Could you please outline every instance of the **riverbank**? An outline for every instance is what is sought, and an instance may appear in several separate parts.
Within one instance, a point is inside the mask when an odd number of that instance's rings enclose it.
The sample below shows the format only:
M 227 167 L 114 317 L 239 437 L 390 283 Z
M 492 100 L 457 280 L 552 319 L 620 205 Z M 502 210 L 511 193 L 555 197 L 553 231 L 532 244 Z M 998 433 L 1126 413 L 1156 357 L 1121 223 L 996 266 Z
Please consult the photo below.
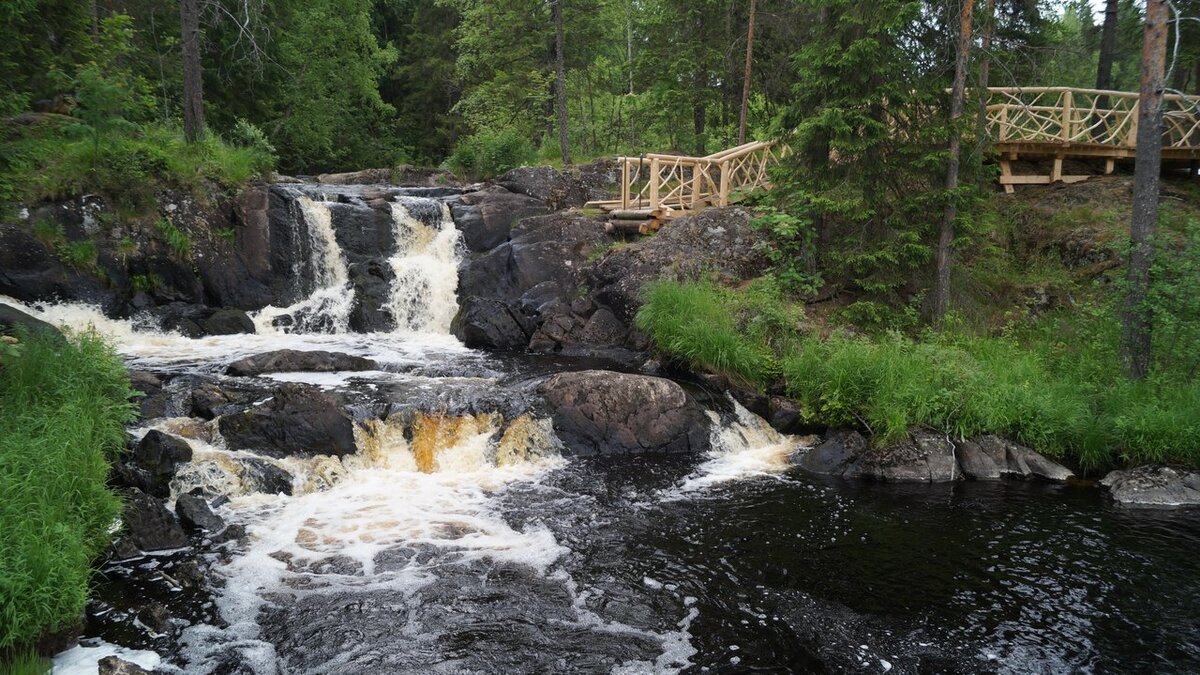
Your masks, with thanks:
M 111 462 L 125 449 L 126 426 L 136 418 L 126 369 L 107 343 L 94 333 L 80 333 L 65 340 L 53 334 L 17 332 L 17 340 L 0 343 L 0 492 L 0 612 L 0 666 L 10 660 L 38 673 L 36 660 L 24 657 L 29 649 L 49 654 L 73 643 L 82 623 L 92 575 L 92 564 L 111 542 L 113 524 L 121 513 L 121 500 L 106 486 Z

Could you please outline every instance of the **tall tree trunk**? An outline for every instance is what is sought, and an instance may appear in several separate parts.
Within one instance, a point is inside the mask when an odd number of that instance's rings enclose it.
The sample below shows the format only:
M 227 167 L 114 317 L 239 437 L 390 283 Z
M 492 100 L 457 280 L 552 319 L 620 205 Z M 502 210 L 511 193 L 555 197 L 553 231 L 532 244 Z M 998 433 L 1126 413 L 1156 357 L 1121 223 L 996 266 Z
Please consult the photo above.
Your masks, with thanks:
M 183 97 L 184 135 L 187 142 L 196 142 L 205 127 L 203 104 L 202 66 L 200 49 L 199 0 L 180 0 L 181 38 L 183 69 Z
M 994 10 L 995 0 L 986 0 L 985 11 L 982 21 L 981 52 L 978 78 L 979 98 L 979 104 L 976 137 L 976 154 L 981 154 L 983 149 L 990 140 L 987 128 L 987 103 L 989 96 L 988 90 L 990 75 L 990 53 L 994 29 Z
M 563 162 L 565 166 L 570 166 L 572 162 L 569 148 L 568 129 L 568 121 L 564 40 L 564 24 L 562 6 L 563 0 L 553 0 L 552 5 L 553 20 L 555 25 L 556 96 L 557 106 L 557 120 L 559 143 Z
M 1148 0 L 1146 8 L 1141 72 L 1136 159 L 1131 227 L 1131 245 L 1127 278 L 1128 288 L 1122 319 L 1121 353 L 1128 376 L 1133 379 L 1145 378 L 1150 368 L 1152 323 L 1145 304 L 1149 292 L 1152 243 L 1157 224 L 1162 145 L 1163 99 L 1168 15 L 1167 0 Z
M 958 188 L 961 138 L 959 123 L 964 108 L 965 90 L 972 34 L 972 19 L 974 0 L 963 0 L 960 18 L 960 30 L 957 43 L 955 69 L 951 94 L 949 158 L 945 183 L 948 194 Z M 941 329 L 949 304 L 950 294 L 951 248 L 957 211 L 953 195 L 948 195 L 948 201 L 944 211 L 936 253 L 935 292 L 933 301 L 932 322 L 935 328 Z
M 749 11 L 745 65 L 745 70 L 741 102 L 738 141 L 738 145 L 745 144 L 748 114 L 748 102 L 751 86 L 752 64 L 756 11 L 756 0 L 750 0 Z
M 1115 56 L 1117 38 L 1119 0 L 1106 0 L 1105 9 L 1105 17 L 1103 22 L 1096 82 L 1096 89 L 1107 90 L 1112 89 L 1112 69 Z

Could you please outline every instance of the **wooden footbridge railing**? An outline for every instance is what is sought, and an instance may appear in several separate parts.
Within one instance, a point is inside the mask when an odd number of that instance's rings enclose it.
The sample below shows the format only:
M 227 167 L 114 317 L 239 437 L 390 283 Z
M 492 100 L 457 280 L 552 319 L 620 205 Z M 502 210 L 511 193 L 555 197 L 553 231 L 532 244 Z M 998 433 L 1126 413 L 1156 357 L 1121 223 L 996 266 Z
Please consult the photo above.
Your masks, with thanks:
M 1017 184 L 1044 184 L 1060 181 L 1070 183 L 1086 179 L 1088 175 L 1063 175 L 1063 159 L 1105 159 L 1105 173 L 1111 173 L 1117 160 L 1135 158 L 1139 97 L 1138 93 L 1057 87 L 997 87 L 988 89 L 986 109 L 987 130 L 1000 157 L 1001 183 L 1010 193 Z M 1164 98 L 1163 161 L 1170 162 L 1200 160 L 1200 99 L 1167 94 Z M 1054 159 L 1051 175 L 1014 175 L 1012 162 L 1022 157 Z
M 626 220 L 666 220 L 688 212 L 711 206 L 726 206 L 736 194 L 770 187 L 768 169 L 786 155 L 787 147 L 774 141 L 758 141 L 745 144 L 703 157 L 694 157 L 652 153 L 634 157 L 618 157 L 621 174 L 621 195 L 619 199 L 589 202 L 588 206 L 600 208 Z

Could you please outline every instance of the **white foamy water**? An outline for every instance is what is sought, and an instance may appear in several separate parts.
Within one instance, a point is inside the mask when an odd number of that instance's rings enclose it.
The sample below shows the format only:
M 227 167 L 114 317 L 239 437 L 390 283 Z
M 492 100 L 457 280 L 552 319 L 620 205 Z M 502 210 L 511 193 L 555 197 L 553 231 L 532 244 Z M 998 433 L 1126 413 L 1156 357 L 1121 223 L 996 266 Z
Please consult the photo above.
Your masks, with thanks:
M 350 283 L 347 261 L 337 241 L 329 204 L 300 195 L 296 201 L 308 230 L 310 250 L 310 263 L 317 287 L 308 297 L 290 306 L 281 308 L 269 305 L 251 315 L 259 334 L 287 333 L 343 333 L 349 330 L 349 317 L 354 305 L 354 291 Z M 284 317 L 291 317 L 290 322 L 278 321 Z
M 386 308 L 400 331 L 446 333 L 458 309 L 456 292 L 458 283 L 457 269 L 460 262 L 460 235 L 445 203 L 401 197 L 391 204 L 396 248 L 389 262 L 395 275 Z M 426 222 L 413 212 L 419 209 L 436 209 L 436 222 Z
M 725 424 L 715 412 L 708 413 L 713 422 L 712 446 L 707 460 L 669 494 L 676 498 L 723 483 L 759 476 L 780 474 L 791 466 L 789 458 L 800 446 L 798 439 L 777 432 L 764 420 L 733 401 L 736 420 Z
M 90 646 L 79 645 L 58 654 L 54 657 L 52 673 L 56 675 L 96 675 L 99 661 L 109 656 L 115 656 L 149 670 L 157 669 L 162 663 L 161 657 L 154 651 L 132 650 L 102 641 L 93 641 Z

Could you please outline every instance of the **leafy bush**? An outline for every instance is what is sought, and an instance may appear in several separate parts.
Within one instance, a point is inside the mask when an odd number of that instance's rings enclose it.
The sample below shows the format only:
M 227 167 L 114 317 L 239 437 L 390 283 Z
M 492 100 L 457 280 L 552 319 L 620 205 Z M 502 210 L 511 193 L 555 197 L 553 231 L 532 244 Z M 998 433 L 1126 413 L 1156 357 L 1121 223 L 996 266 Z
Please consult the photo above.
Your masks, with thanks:
M 235 146 L 252 150 L 264 157 L 276 158 L 276 149 L 267 136 L 260 128 L 243 118 L 238 118 L 234 126 L 226 135 L 230 142 Z
M 91 561 L 109 544 L 110 530 L 121 509 L 120 500 L 105 487 L 110 462 L 125 446 L 125 425 L 135 419 L 128 376 L 112 350 L 94 333 L 85 333 L 62 343 L 46 335 L 22 339 L 21 353 L 0 366 L 0 521 L 5 525 L 0 530 L 0 653 L 29 644 L 46 632 L 63 629 L 78 619 L 86 602 Z
M 532 142 L 517 129 L 507 128 L 496 131 L 481 131 L 460 141 L 448 161 L 449 165 L 457 172 L 473 177 L 484 179 L 497 176 L 517 167 L 530 164 L 537 158 Z
M 159 233 L 168 246 L 177 257 L 182 258 L 188 258 L 191 252 L 192 242 L 190 236 L 184 231 L 176 226 L 169 220 L 165 218 L 161 218 L 155 223 Z

